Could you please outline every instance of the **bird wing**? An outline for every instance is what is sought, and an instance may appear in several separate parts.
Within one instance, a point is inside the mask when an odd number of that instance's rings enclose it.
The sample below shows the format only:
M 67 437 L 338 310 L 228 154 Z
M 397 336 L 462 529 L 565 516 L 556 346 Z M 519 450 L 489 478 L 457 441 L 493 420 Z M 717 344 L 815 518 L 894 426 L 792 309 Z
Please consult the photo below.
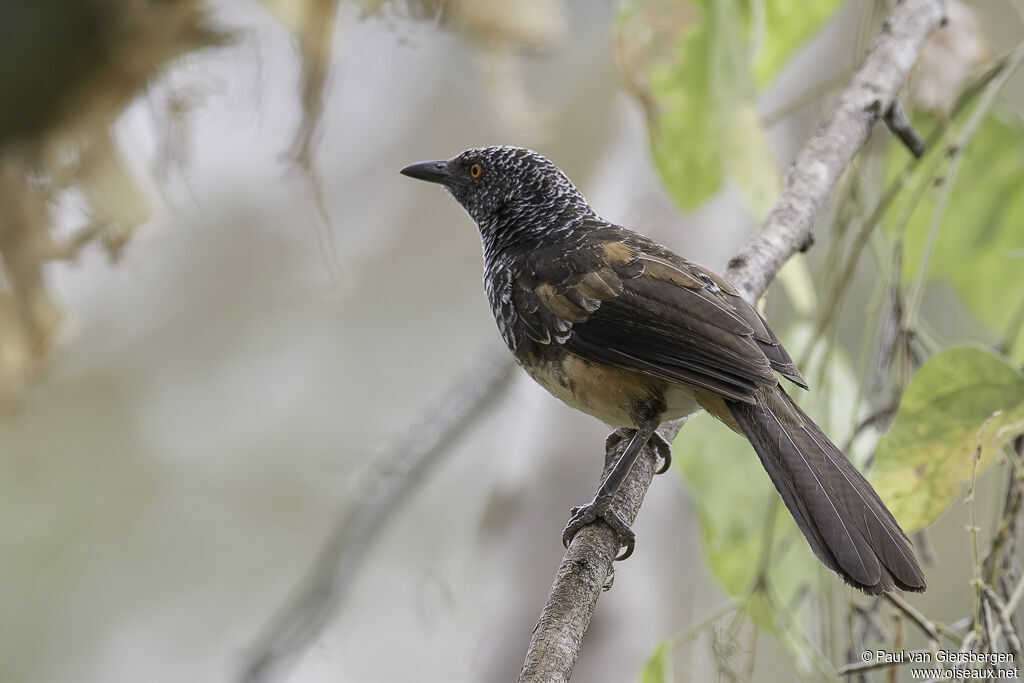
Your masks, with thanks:
M 730 399 L 751 403 L 759 386 L 778 384 L 775 370 L 806 389 L 806 384 L 793 362 L 765 321 L 726 281 L 706 269 L 632 233 L 626 239 L 613 239 L 626 230 L 606 231 L 611 239 L 593 240 L 555 260 L 543 253 L 534 254 L 535 267 L 524 268 L 511 296 L 524 333 L 538 344 L 559 344 L 580 357 L 705 389 Z

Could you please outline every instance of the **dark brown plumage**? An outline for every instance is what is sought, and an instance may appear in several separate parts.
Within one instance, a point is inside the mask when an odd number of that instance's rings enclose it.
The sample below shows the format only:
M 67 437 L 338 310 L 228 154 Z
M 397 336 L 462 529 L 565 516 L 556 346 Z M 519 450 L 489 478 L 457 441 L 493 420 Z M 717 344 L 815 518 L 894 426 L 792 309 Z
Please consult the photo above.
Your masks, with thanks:
M 598 218 L 568 178 L 547 159 L 529 150 L 506 147 L 472 148 L 448 162 L 427 162 L 402 169 L 406 175 L 443 184 L 476 221 L 484 244 L 486 292 L 502 337 L 522 367 L 557 398 L 614 426 L 633 430 L 625 452 L 590 504 L 575 509 L 563 537 L 567 543 L 581 526 L 601 518 L 615 530 L 629 555 L 634 534 L 610 507 L 611 498 L 649 439 L 654 439 L 667 457 L 668 449 L 654 430 L 661 422 L 682 417 L 702 407 L 748 438 L 816 556 L 853 586 L 873 594 L 892 589 L 923 591 L 926 584 L 910 542 L 871 486 L 781 388 L 776 373 L 805 388 L 807 384 L 768 324 L 725 280 L 643 236 Z

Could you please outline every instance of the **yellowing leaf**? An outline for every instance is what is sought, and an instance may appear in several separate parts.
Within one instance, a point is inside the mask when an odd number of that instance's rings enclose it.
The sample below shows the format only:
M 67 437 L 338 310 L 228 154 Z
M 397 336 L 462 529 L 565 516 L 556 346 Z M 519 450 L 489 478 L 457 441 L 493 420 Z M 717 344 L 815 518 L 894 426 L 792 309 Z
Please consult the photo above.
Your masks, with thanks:
M 973 458 L 979 446 L 981 450 L 978 472 L 988 465 L 1001 446 L 1024 430 L 1024 376 L 1000 358 L 979 348 L 957 347 L 938 354 L 917 371 L 904 395 L 892 426 L 879 442 L 872 477 L 873 484 L 903 528 L 909 532 L 923 528 L 938 518 L 954 499 L 963 483 L 970 480 L 974 467 Z

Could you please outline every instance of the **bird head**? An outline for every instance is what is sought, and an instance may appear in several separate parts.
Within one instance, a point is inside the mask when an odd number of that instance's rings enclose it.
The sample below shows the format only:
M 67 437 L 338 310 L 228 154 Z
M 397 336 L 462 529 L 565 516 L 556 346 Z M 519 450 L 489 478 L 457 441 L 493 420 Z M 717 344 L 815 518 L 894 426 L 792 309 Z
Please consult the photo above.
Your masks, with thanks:
M 471 148 L 451 159 L 418 163 L 402 168 L 401 174 L 417 179 L 440 184 L 447 189 L 476 223 L 487 247 L 521 241 L 556 229 L 566 220 L 592 214 L 582 195 L 563 172 L 544 156 L 528 149 L 505 146 Z

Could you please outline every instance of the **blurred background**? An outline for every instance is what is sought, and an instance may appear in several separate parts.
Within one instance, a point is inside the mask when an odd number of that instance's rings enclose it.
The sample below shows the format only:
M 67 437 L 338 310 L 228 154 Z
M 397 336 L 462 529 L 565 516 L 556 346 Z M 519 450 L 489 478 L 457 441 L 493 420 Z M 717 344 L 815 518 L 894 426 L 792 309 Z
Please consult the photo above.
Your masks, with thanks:
M 500 371 L 505 357 L 482 291 L 480 246 L 474 225 L 448 196 L 397 174 L 403 165 L 489 144 L 527 145 L 551 157 L 580 186 L 598 212 L 719 271 L 771 206 L 784 172 L 850 76 L 891 8 L 887 2 L 722 2 L 539 0 L 210 0 L 0 1 L 0 568 L 0 681 L 511 681 L 519 671 L 529 636 L 563 552 L 559 539 L 570 506 L 589 500 L 600 474 L 605 426 L 563 406 L 519 372 Z M 909 599 L 923 613 L 952 625 L 971 613 L 972 538 L 963 528 L 975 518 L 983 556 L 1001 519 L 1024 407 L 1022 318 L 1024 314 L 1024 80 L 1017 74 L 1024 20 L 1018 1 L 951 7 L 949 25 L 930 42 L 903 100 L 935 151 L 918 163 L 881 128 L 822 216 L 813 250 L 789 264 L 767 295 L 766 313 L 813 383 L 809 401 L 836 442 L 895 481 L 891 502 L 916 485 L 935 510 L 909 499 L 902 513 L 927 551 L 930 592 Z M 824 680 L 851 657 L 854 606 L 892 627 L 891 615 L 815 566 L 749 447 L 706 418 L 685 427 L 675 445 L 677 470 L 655 480 L 636 525 L 639 547 L 600 602 L 574 675 L 582 681 Z M 937 454 L 876 445 L 922 364 L 965 342 L 1000 366 L 975 384 L 994 407 L 976 408 L 958 435 L 969 452 L 987 450 L 974 487 L 960 475 L 909 481 L 899 467 Z M 768 549 L 773 599 L 750 599 L 763 544 Z

